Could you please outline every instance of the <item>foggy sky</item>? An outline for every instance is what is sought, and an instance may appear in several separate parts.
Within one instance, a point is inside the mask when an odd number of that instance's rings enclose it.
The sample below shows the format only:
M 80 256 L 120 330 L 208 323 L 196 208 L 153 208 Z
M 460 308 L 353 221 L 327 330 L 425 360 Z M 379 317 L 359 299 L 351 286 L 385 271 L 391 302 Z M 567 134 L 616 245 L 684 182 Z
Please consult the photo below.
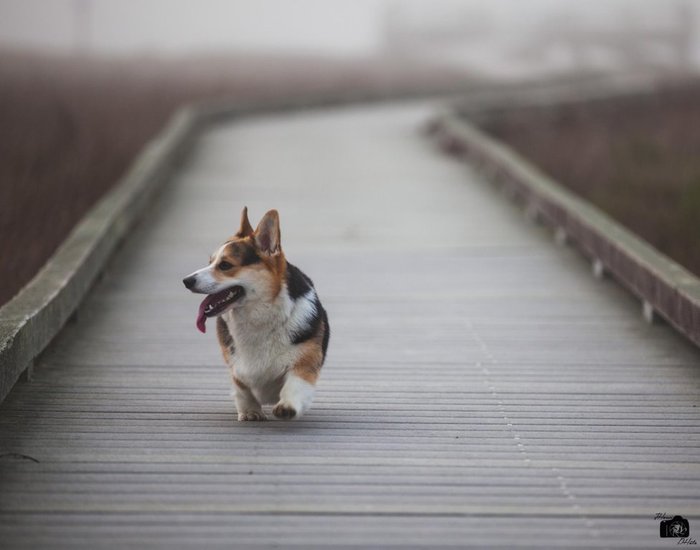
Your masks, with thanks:
M 497 21 L 501 33 L 518 32 L 531 26 L 549 13 L 571 14 L 571 18 L 596 18 L 602 21 L 620 18 L 620 6 L 633 6 L 627 12 L 635 17 L 649 17 L 649 8 L 653 8 L 651 18 L 657 12 L 675 4 L 674 0 L 588 0 L 584 2 L 569 0 L 215 0 L 0 0 L 0 43 L 67 50 L 84 41 L 96 53 L 118 53 L 222 51 L 231 49 L 308 51 L 329 54 L 365 54 L 373 52 L 382 42 L 383 17 L 390 5 L 396 7 L 419 22 L 455 14 L 459 17 L 483 18 L 485 24 Z
M 387 0 L 362 0 L 342 1 L 320 0 L 35 0 L 0 0 L 0 42 L 30 46 L 72 49 L 77 41 L 84 40 L 83 31 L 75 26 L 89 27 L 88 41 L 90 49 L 99 52 L 119 53 L 217 51 L 235 49 L 269 50 L 277 49 L 354 54 L 366 53 L 375 48 L 379 35 L 380 14 Z M 86 13 L 87 25 L 82 22 L 80 13 Z
M 0 0 L 0 44 L 61 52 L 79 51 L 95 54 L 131 55 L 224 53 L 228 51 L 277 52 L 331 56 L 359 56 L 387 52 L 386 28 L 390 13 L 412 32 L 460 25 L 461 38 L 448 49 L 435 48 L 430 33 L 419 46 L 426 47 L 432 60 L 455 63 L 495 74 L 511 75 L 539 70 L 558 70 L 571 64 L 571 51 L 550 44 L 545 54 L 523 57 L 530 42 L 559 27 L 566 33 L 577 26 L 613 32 L 634 25 L 638 28 L 653 29 L 677 25 L 679 20 L 677 6 L 684 1 L 692 5 L 693 0 L 288 0 Z M 693 42 L 691 55 L 696 63 L 700 62 L 700 45 Z M 393 51 L 401 54 L 403 45 L 399 44 Z M 696 16 L 691 26 L 697 30 L 698 24 Z

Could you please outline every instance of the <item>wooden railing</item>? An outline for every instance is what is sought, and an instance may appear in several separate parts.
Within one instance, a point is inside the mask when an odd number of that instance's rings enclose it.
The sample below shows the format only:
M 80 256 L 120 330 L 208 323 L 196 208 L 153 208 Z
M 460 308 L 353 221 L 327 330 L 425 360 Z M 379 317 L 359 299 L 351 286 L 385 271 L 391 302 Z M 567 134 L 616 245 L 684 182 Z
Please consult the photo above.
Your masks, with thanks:
M 558 241 L 571 243 L 590 259 L 595 276 L 608 274 L 640 299 L 644 318 L 651 323 L 657 314 L 696 345 L 700 347 L 700 280 L 681 266 L 629 231 L 590 203 L 578 197 L 544 174 L 505 145 L 486 135 L 467 119 L 463 111 L 454 109 L 445 112 L 431 123 L 429 131 L 446 152 L 471 164 L 495 184 L 503 187 L 505 192 L 525 208 L 529 216 L 552 228 Z

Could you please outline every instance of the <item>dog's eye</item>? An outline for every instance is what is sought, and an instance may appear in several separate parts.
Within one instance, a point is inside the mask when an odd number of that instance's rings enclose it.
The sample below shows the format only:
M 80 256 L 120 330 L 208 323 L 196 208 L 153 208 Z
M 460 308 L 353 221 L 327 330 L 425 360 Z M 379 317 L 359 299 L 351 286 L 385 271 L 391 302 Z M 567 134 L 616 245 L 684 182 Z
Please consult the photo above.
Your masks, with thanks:
M 234 266 L 228 262 L 224 261 L 222 261 L 218 264 L 217 268 L 223 271 L 225 271 L 230 269 Z

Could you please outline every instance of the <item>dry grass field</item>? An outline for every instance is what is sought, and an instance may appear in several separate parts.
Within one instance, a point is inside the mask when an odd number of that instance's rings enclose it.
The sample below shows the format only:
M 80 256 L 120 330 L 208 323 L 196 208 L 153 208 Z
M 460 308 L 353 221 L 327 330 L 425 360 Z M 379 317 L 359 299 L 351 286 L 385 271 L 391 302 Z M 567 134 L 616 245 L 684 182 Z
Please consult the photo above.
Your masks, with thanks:
M 664 88 L 651 97 L 606 101 L 532 109 L 512 109 L 490 118 L 482 127 L 492 135 L 507 143 L 560 182 L 595 204 L 669 256 L 700 276 L 700 81 Z
M 321 59 L 249 57 L 194 58 L 175 60 L 152 59 L 139 61 L 52 57 L 3 50 L 0 56 L 0 296 L 1 306 L 33 277 L 78 220 L 102 194 L 115 183 L 141 148 L 163 125 L 175 108 L 188 101 L 223 97 L 244 101 L 333 92 L 380 90 L 409 90 L 438 84 L 459 85 L 465 77 L 447 71 L 425 67 L 396 66 L 376 59 L 341 62 Z

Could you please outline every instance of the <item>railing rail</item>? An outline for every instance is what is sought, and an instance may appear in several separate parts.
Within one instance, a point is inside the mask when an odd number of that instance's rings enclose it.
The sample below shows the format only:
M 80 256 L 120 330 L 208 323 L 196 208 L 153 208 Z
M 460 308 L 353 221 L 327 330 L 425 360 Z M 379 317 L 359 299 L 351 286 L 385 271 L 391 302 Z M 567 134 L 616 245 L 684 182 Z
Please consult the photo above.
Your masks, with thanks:
M 464 113 L 454 109 L 443 113 L 432 122 L 430 130 L 444 150 L 472 164 L 490 180 L 503 187 L 506 193 L 524 206 L 530 216 L 553 228 L 559 241 L 570 242 L 592 261 L 593 270 L 596 275 L 607 273 L 641 300 L 644 317 L 650 322 L 658 314 L 693 343 L 700 347 L 700 279 L 641 239 L 585 200 L 581 199 L 544 174 L 505 145 L 486 135 L 464 117 Z

